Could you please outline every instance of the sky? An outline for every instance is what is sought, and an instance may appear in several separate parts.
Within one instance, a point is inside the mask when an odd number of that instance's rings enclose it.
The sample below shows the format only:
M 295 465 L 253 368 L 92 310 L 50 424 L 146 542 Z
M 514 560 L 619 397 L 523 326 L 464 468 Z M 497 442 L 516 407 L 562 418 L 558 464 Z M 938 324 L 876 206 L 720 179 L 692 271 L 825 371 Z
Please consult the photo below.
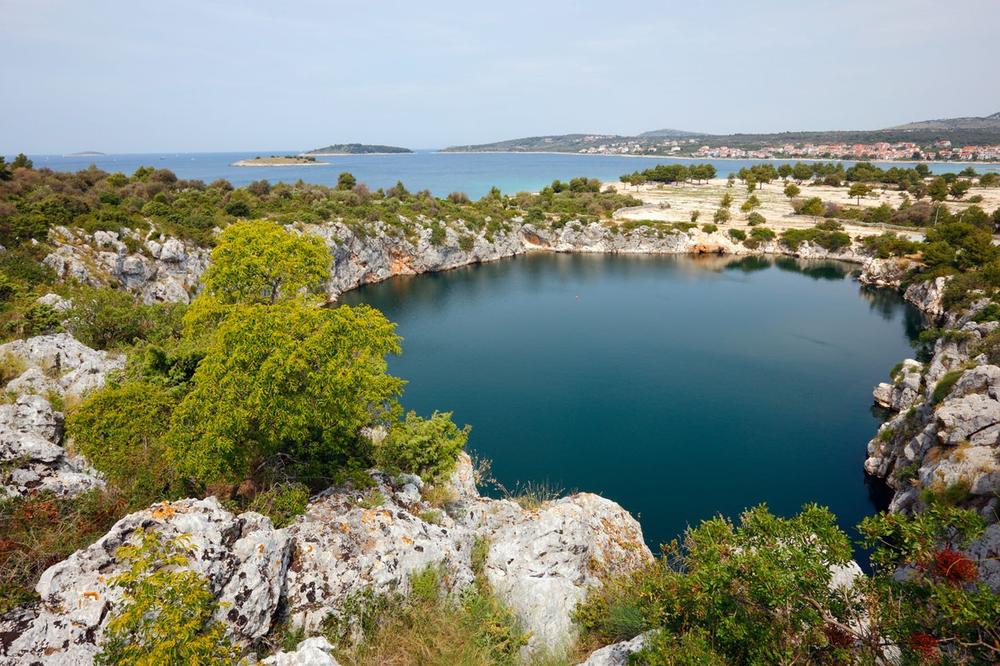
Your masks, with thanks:
M 340 142 L 382 143 L 420 149 L 568 132 L 633 134 L 662 127 L 715 133 L 840 129 L 873 129 L 929 118 L 986 115 L 1000 111 L 997 35 L 1000 30 L 1000 0 L 820 0 L 569 2 L 403 2 L 169 0 L 164 2 L 93 0 L 0 0 L 0 153 L 232 151 L 272 149 L 303 150 Z

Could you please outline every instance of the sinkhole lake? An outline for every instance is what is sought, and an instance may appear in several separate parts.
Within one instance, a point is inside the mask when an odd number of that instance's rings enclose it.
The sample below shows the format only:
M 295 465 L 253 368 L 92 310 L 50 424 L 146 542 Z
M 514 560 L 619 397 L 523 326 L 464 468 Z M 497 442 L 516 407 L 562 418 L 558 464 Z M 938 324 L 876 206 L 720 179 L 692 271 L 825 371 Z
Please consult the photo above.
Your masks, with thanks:
M 920 325 L 920 314 L 891 291 L 864 288 L 848 275 L 855 267 L 837 263 L 755 258 L 535 254 L 446 272 L 396 278 L 349 292 L 341 299 L 346 304 L 370 303 L 398 324 L 404 352 L 390 360 L 390 372 L 407 380 L 403 405 L 427 416 L 434 410 L 453 411 L 456 422 L 473 426 L 468 449 L 493 461 L 492 474 L 509 489 L 528 482 L 597 493 L 617 501 L 639 518 L 652 548 L 679 535 L 689 525 L 719 513 L 735 517 L 743 508 L 765 501 L 777 514 L 791 515 L 806 501 L 830 506 L 846 530 L 877 508 L 879 489 L 866 483 L 862 468 L 866 443 L 880 423 L 872 408 L 871 390 L 897 361 L 913 354 L 909 341 Z

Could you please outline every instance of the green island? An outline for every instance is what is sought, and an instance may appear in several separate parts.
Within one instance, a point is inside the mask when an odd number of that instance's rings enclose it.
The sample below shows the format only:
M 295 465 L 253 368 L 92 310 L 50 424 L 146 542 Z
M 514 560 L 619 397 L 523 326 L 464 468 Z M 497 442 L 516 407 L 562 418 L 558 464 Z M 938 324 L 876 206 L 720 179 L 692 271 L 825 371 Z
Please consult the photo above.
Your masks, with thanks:
M 300 166 L 325 165 L 329 163 L 317 161 L 315 157 L 304 155 L 288 155 L 284 156 L 276 155 L 272 155 L 267 157 L 261 156 L 239 160 L 233 163 L 232 166 L 243 167 L 261 167 L 284 166 Z
M 72 173 L 38 169 L 22 154 L 0 167 L 0 359 L 5 394 L 0 513 L 0 623 L 4 659 L 16 663 L 201 664 L 271 663 L 290 652 L 351 664 L 608 664 L 612 663 L 675 664 L 989 664 L 1000 660 L 997 492 L 1000 360 L 1000 178 L 968 169 L 952 174 L 827 163 L 759 164 L 721 180 L 708 164 L 659 166 L 626 174 L 615 184 L 579 177 L 531 193 L 437 196 L 397 185 L 373 191 L 344 172 L 335 186 L 184 180 L 167 170 L 143 167 L 128 175 L 91 168 Z M 400 407 L 405 383 L 388 373 L 386 358 L 404 350 L 393 323 L 372 307 L 335 304 L 342 291 L 393 275 L 441 270 L 533 251 L 824 256 L 860 264 L 862 282 L 899 289 L 934 321 L 921 335 L 918 360 L 894 368 L 875 398 L 890 414 L 869 445 L 866 472 L 885 480 L 904 506 L 864 519 L 854 544 L 826 508 L 809 504 L 793 517 L 776 517 L 763 506 L 696 524 L 654 556 L 644 544 L 638 522 L 610 500 L 583 493 L 559 499 L 538 488 L 481 498 L 474 485 L 490 477 L 462 451 L 471 431 L 445 411 L 419 415 Z M 856 545 L 871 553 L 867 574 L 854 561 Z
M 342 144 L 333 144 L 305 152 L 303 155 L 313 155 L 317 156 L 332 155 L 353 155 L 376 154 L 404 154 L 414 152 L 410 149 L 396 146 L 373 144 L 348 143 Z

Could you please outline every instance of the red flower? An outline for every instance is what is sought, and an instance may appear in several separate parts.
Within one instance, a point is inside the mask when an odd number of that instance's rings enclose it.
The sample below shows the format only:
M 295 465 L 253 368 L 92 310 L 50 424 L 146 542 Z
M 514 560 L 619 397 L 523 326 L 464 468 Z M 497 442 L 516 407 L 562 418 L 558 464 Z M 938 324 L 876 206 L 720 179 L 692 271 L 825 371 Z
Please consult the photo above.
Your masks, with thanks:
M 925 633 L 913 632 L 909 638 L 909 644 L 911 649 L 920 654 L 921 660 L 936 660 L 940 655 L 940 651 L 938 645 L 938 640 L 934 637 Z
M 979 576 L 976 564 L 970 559 L 961 553 L 949 549 L 945 549 L 935 553 L 934 570 L 935 574 L 957 584 L 973 581 Z

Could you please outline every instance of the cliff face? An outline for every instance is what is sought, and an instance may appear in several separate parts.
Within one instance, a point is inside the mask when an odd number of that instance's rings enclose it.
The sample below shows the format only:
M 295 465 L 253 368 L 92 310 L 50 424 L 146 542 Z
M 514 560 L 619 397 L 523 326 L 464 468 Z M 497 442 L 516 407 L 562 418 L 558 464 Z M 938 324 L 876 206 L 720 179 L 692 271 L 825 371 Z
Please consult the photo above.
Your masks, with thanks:
M 376 222 L 373 232 L 361 235 L 339 222 L 303 226 L 304 230 L 324 239 L 333 257 L 331 277 L 326 285 L 327 299 L 334 302 L 342 293 L 355 287 L 397 276 L 445 270 L 539 251 L 638 254 L 780 254 L 811 258 L 829 258 L 858 263 L 869 260 L 855 245 L 833 252 L 805 242 L 793 252 L 776 241 L 767 241 L 752 249 L 730 238 L 725 228 L 708 234 L 699 228 L 665 231 L 643 226 L 626 230 L 596 222 L 586 224 L 570 222 L 557 229 L 514 220 L 508 231 L 461 236 L 452 228 L 443 226 L 444 238 L 435 239 L 430 227 L 420 227 L 408 238 L 386 224 Z M 116 233 L 100 231 L 92 234 L 56 227 L 49 239 L 56 249 L 44 259 L 59 277 L 96 285 L 120 285 L 140 295 L 145 302 L 188 302 L 197 289 L 200 277 L 208 264 L 210 251 L 152 231 L 140 238 L 135 232 Z
M 477 543 L 486 545 L 482 571 L 499 598 L 516 614 L 531 634 L 528 651 L 567 644 L 575 637 L 570 613 L 589 587 L 600 584 L 600 576 L 627 573 L 652 561 L 637 522 L 617 504 L 592 494 L 577 494 L 528 510 L 511 501 L 482 498 L 475 489 L 470 459 L 463 455 L 449 485 L 452 499 L 436 514 L 423 498 L 420 478 L 412 476 L 394 478 L 372 471 L 373 488 L 333 487 L 312 501 L 307 512 L 286 529 L 276 529 L 268 518 L 252 512 L 235 515 L 221 507 L 215 498 L 159 504 L 121 519 L 103 538 L 44 572 L 36 587 L 42 601 L 0 619 L 0 663 L 88 664 L 94 659 L 104 630 L 122 594 L 107 581 L 123 568 L 114 553 L 139 527 L 168 536 L 187 534 L 194 554 L 190 566 L 206 577 L 214 594 L 222 603 L 218 616 L 235 642 L 247 646 L 285 619 L 316 631 L 327 617 L 340 618 L 351 597 L 368 589 L 378 594 L 408 590 L 410 576 L 430 565 L 443 567 L 450 591 L 462 591 L 475 577 L 472 553 Z M 377 493 L 381 503 L 358 502 Z

